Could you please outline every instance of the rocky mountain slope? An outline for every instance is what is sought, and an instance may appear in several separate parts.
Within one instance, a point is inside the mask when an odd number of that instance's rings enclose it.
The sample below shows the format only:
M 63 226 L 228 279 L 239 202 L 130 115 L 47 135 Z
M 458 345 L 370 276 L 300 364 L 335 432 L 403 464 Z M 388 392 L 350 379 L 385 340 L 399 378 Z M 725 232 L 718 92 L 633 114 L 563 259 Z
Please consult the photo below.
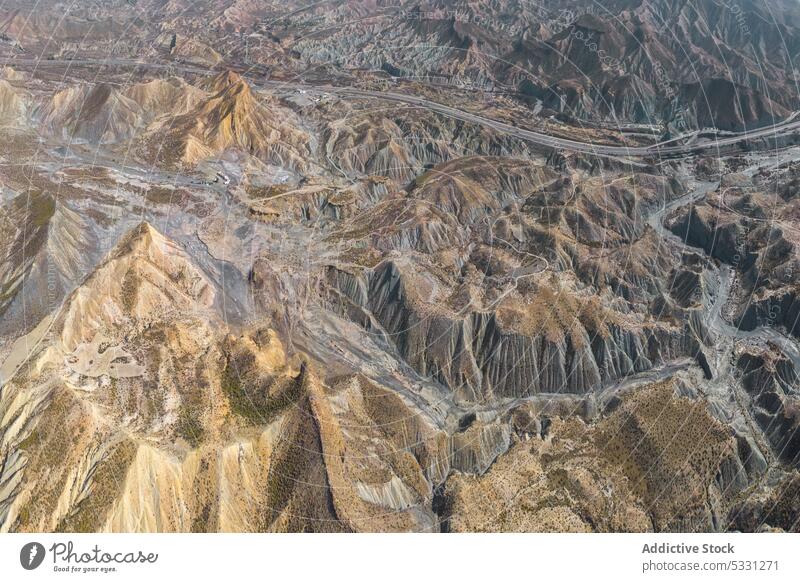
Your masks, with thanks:
M 797 327 L 798 144 L 791 118 L 777 134 L 729 135 L 790 116 L 798 99 L 789 76 L 799 20 L 791 5 L 745 3 L 739 13 L 713 2 L 570 2 L 292 3 L 141 0 L 67 10 L 60 25 L 25 1 L 0 18 L 0 139 L 0 355 L 0 531 L 273 531 L 798 531 L 800 337 Z M 783 46 L 765 43 L 780 32 Z

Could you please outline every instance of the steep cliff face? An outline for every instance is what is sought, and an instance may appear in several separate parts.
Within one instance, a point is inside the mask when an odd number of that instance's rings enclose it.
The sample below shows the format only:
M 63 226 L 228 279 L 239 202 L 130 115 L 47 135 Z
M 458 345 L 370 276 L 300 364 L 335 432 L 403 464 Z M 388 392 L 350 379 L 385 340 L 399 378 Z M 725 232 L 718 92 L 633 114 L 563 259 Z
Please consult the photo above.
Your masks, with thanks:
M 305 168 L 310 157 L 311 138 L 291 111 L 267 96 L 256 94 L 247 82 L 236 73 L 228 71 L 195 85 L 175 77 L 130 84 L 122 90 L 109 83 L 84 83 L 71 85 L 46 98 L 34 100 L 4 80 L 0 83 L 0 121 L 4 125 L 40 128 L 49 135 L 70 139 L 74 143 L 100 144 L 110 149 L 119 145 L 126 158 L 139 155 L 150 163 L 193 165 L 229 151 L 261 157 L 290 169 Z
M 457 219 L 461 225 L 470 225 L 498 212 L 515 202 L 523 200 L 533 192 L 541 191 L 556 182 L 558 176 L 552 169 L 540 163 L 524 160 L 507 160 L 492 156 L 467 156 L 458 158 L 450 162 L 439 164 L 420 175 L 414 182 L 411 195 Z
M 0 220 L 0 239 L 5 249 L 0 265 L 0 330 L 14 338 L 28 332 L 41 320 L 51 315 L 66 294 L 71 291 L 75 283 L 90 272 L 102 251 L 102 245 L 98 244 L 92 221 L 78 212 L 73 206 L 58 198 L 57 193 L 34 190 L 23 193 L 11 192 L 11 198 L 5 207 L 8 211 Z
M 29 196 L 11 191 L 8 195 L 10 199 L 4 205 L 7 211 L 0 220 L 0 236 L 7 250 L 0 266 L 0 280 L 2 292 L 0 296 L 0 314 L 6 310 L 18 293 L 23 279 L 32 267 L 37 254 L 46 244 L 49 221 L 54 217 L 56 203 L 52 197 L 44 193 L 35 193 Z
M 165 115 L 171 116 L 183 114 L 195 107 L 206 95 L 202 89 L 191 85 L 178 76 L 165 79 L 154 79 L 146 82 L 133 84 L 124 91 L 125 96 L 138 104 L 142 109 L 146 116 L 152 119 Z
M 99 143 L 109 145 L 130 140 L 143 134 L 150 123 L 163 116 L 172 116 L 184 113 L 196 105 L 205 94 L 201 89 L 193 87 L 181 79 L 154 80 L 143 83 L 133 83 L 122 91 L 109 84 L 99 83 L 70 86 L 37 105 L 34 111 L 34 119 L 50 132 L 95 144 Z
M 688 103 L 693 126 L 702 128 L 715 127 L 722 130 L 733 131 L 773 124 L 787 118 L 791 112 L 789 108 L 748 87 L 739 85 L 723 78 L 715 78 L 704 82 L 685 86 L 683 99 Z
M 214 304 L 215 293 L 211 282 L 176 243 L 166 238 L 147 223 L 143 223 L 125 236 L 111 253 L 107 261 L 94 272 L 81 287 L 72 294 L 63 312 L 63 319 L 57 324 L 61 329 L 61 342 L 66 350 L 74 349 L 82 342 L 89 341 L 97 329 L 110 330 L 117 328 L 127 331 L 132 328 L 144 329 L 148 320 L 158 321 L 190 309 L 208 309 Z

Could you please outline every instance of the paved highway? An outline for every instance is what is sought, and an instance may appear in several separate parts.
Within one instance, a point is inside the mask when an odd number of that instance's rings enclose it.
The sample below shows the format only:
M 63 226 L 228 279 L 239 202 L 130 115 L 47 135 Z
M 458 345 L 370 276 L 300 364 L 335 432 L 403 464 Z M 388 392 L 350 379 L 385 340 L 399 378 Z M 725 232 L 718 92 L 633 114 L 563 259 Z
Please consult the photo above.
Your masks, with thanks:
M 479 115 L 414 95 L 385 91 L 375 91 L 347 87 L 255 79 L 243 74 L 254 87 L 279 88 L 329 93 L 352 98 L 380 99 L 412 105 L 450 117 L 488 127 L 500 133 L 553 148 L 614 157 L 642 157 L 653 158 L 689 155 L 699 151 L 720 148 L 751 140 L 788 135 L 800 129 L 800 120 L 793 117 L 777 124 L 712 140 L 687 144 L 675 143 L 675 139 L 646 146 L 619 146 L 586 142 L 560 137 L 525 129 L 497 120 Z M 4 63 L 13 67 L 26 66 L 41 68 L 56 66 L 63 68 L 74 66 L 89 66 L 130 67 L 155 70 L 178 71 L 202 75 L 212 75 L 221 72 L 216 69 L 211 69 L 184 64 L 146 63 L 128 59 L 90 59 L 56 60 L 12 59 Z
M 630 147 L 599 144 L 583 142 L 524 129 L 496 120 L 478 115 L 417 96 L 391 92 L 371 91 L 345 87 L 323 86 L 301 86 L 297 87 L 309 90 L 321 90 L 344 96 L 359 98 L 381 99 L 405 103 L 417 106 L 454 118 L 479 124 L 518 138 L 556 148 L 601 155 L 631 157 L 655 157 L 671 155 L 689 154 L 706 149 L 715 149 L 745 141 L 788 134 L 800 130 L 800 120 L 793 120 L 787 123 L 781 123 L 705 142 L 698 142 L 690 144 L 675 144 L 675 139 L 647 146 Z

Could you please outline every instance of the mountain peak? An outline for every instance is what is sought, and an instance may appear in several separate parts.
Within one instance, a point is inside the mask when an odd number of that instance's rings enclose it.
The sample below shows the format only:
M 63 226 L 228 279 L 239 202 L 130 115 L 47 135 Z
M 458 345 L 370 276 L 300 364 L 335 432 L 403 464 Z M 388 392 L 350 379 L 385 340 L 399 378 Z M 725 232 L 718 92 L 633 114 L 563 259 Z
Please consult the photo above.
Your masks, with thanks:
M 227 70 L 216 75 L 204 83 L 204 88 L 210 92 L 214 93 L 218 93 L 233 87 L 250 89 L 248 83 L 236 72 L 231 70 Z
M 193 310 L 209 308 L 213 304 L 215 293 L 211 282 L 180 245 L 164 235 L 147 222 L 141 222 L 124 236 L 111 252 L 108 257 L 76 291 L 67 303 L 62 341 L 72 350 L 82 341 L 87 341 L 95 328 L 100 327 L 109 331 L 124 326 L 126 321 L 161 318 Z

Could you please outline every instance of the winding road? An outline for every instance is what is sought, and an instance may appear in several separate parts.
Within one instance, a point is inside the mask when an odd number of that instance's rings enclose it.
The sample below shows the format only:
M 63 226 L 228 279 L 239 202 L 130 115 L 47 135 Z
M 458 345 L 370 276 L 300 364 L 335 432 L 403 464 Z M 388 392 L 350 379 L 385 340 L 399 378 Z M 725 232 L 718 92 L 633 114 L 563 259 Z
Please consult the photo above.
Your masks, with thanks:
M 677 143 L 681 138 L 694 136 L 697 131 L 648 146 L 620 146 L 579 141 L 526 129 L 414 95 L 387 91 L 378 91 L 330 85 L 317 85 L 295 82 L 257 79 L 245 72 L 243 76 L 256 88 L 287 89 L 329 93 L 349 98 L 364 99 L 376 99 L 412 105 L 452 118 L 480 125 L 509 136 L 553 148 L 605 156 L 632 158 L 636 157 L 651 158 L 688 156 L 700 151 L 717 149 L 753 140 L 782 137 L 800 130 L 800 118 L 793 116 L 775 124 L 711 140 L 683 144 Z M 181 72 L 206 76 L 220 73 L 220 69 L 211 69 L 185 64 L 149 63 L 128 59 L 85 59 L 63 60 L 31 59 L 9 59 L 3 64 L 15 67 L 45 68 L 56 65 L 60 71 L 78 66 L 103 67 L 129 67 L 143 69 Z
M 704 142 L 677 143 L 675 138 L 648 146 L 631 147 L 589 143 L 546 134 L 522 128 L 413 95 L 384 91 L 375 91 L 346 87 L 254 79 L 244 74 L 245 78 L 255 87 L 329 93 L 350 98 L 380 99 L 416 106 L 449 117 L 488 127 L 498 132 L 549 147 L 607 156 L 652 158 L 662 156 L 687 155 L 706 149 L 714 149 L 746 141 L 787 135 L 800 130 L 800 118 L 793 116 L 777 124 Z M 782 349 L 794 364 L 796 369 L 800 370 L 800 350 L 795 340 L 771 327 L 760 327 L 751 331 L 743 331 L 727 323 L 721 315 L 722 307 L 727 300 L 733 277 L 729 267 L 724 266 L 719 270 L 720 286 L 709 311 L 706 323 L 717 334 L 741 340 L 771 341 Z M 128 59 L 79 59 L 73 60 L 11 59 L 6 64 L 16 67 L 30 66 L 36 68 L 55 66 L 62 70 L 77 66 L 102 67 L 128 67 L 152 70 L 175 71 L 206 76 L 219 73 L 219 69 L 211 69 L 184 64 L 146 63 Z M 663 227 L 663 220 L 666 215 L 681 206 L 695 202 L 718 187 L 717 182 L 702 182 L 688 194 L 673 201 L 649 216 L 648 223 L 664 240 L 671 238 L 680 245 L 687 246 L 685 242 Z M 534 275 L 539 269 L 516 273 L 520 277 Z

